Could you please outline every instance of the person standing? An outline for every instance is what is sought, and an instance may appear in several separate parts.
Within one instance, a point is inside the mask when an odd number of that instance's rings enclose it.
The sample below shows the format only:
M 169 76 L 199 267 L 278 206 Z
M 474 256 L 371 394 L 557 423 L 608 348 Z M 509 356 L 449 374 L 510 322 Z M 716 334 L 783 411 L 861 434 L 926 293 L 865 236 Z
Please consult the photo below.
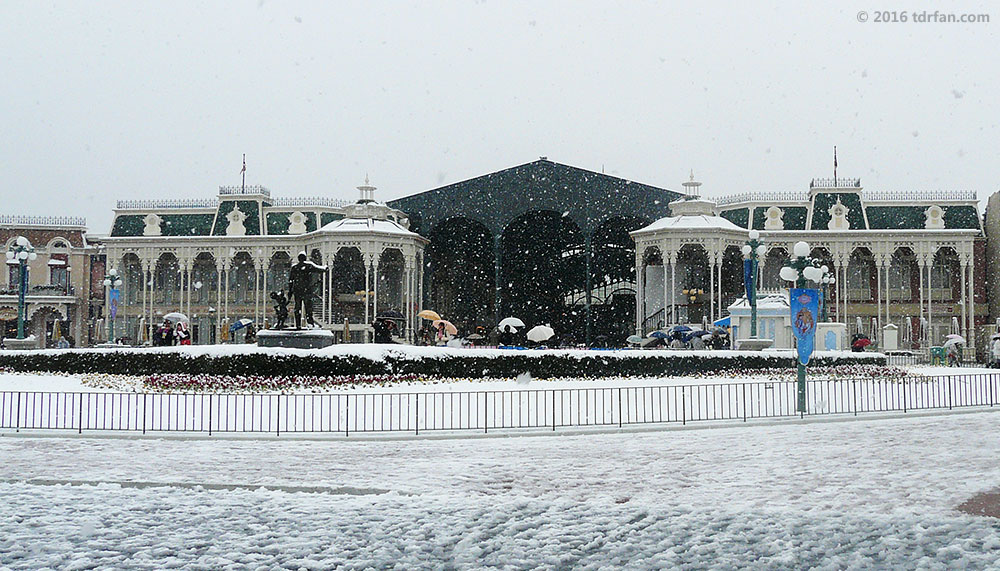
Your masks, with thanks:
M 992 341 L 991 348 L 993 366 L 995 368 L 1000 368 L 1000 335 L 995 335 Z

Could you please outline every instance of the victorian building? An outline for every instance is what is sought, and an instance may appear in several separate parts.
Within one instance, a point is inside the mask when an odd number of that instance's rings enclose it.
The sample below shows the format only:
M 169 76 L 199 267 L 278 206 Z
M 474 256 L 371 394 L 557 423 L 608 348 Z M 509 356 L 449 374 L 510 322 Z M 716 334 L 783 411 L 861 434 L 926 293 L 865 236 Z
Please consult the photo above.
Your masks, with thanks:
M 0 215 L 0 240 L 4 241 L 4 251 L 10 251 L 19 237 L 27 238 L 36 255 L 35 259 L 26 261 L 27 279 L 25 336 L 34 335 L 38 347 L 53 346 L 62 336 L 73 345 L 89 345 L 98 337 L 97 328 L 104 300 L 102 285 L 104 260 L 97 244 L 88 236 L 85 219 L 73 217 L 55 217 Z M 0 338 L 16 338 L 20 265 L 17 259 L 7 259 L 0 294 Z
M 221 187 L 216 199 L 185 201 L 118 201 L 111 235 L 104 240 L 109 265 L 124 274 L 121 319 L 131 338 L 141 341 L 167 313 L 178 311 L 190 317 L 195 343 L 210 343 L 228 339 L 231 323 L 248 318 L 265 327 L 273 313 L 268 293 L 287 288 L 288 270 L 299 252 L 305 252 L 314 262 L 331 267 L 315 284 L 315 318 L 322 324 L 348 340 L 363 340 L 375 315 L 388 311 L 406 324 L 401 333 L 412 340 L 420 296 L 424 250 L 427 240 L 407 229 L 409 223 L 404 213 L 374 201 L 375 186 L 364 183 L 357 203 L 320 198 L 275 198 L 262 186 Z
M 830 318 L 847 324 L 849 332 L 873 332 L 891 323 L 899 329 L 902 343 L 910 349 L 940 344 L 947 333 L 960 333 L 973 345 L 985 341 L 974 337 L 988 315 L 986 292 L 986 244 L 975 192 L 963 191 L 893 192 L 864 190 L 859 179 L 813 179 L 807 191 L 746 193 L 725 197 L 716 202 L 698 199 L 698 185 L 691 177 L 686 197 L 670 204 L 673 214 L 631 234 L 636 243 L 636 273 L 644 277 L 639 286 L 637 332 L 667 324 L 712 321 L 724 317 L 727 308 L 743 295 L 741 246 L 747 241 L 750 230 L 758 230 L 767 250 L 760 263 L 759 289 L 775 291 L 788 286 L 778 275 L 796 242 L 805 241 L 812 247 L 811 255 L 827 265 L 837 281 L 826 291 Z

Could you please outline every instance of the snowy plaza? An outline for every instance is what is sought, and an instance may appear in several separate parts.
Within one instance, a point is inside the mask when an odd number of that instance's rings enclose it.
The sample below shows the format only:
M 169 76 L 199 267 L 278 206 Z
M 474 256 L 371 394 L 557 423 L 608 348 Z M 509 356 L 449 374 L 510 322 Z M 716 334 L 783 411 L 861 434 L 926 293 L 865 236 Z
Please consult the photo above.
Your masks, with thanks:
M 992 518 L 961 512 L 959 506 L 1000 482 L 995 410 L 988 408 L 962 411 L 831 417 L 744 423 L 720 423 L 550 436 L 540 433 L 450 437 L 368 437 L 334 438 L 182 436 L 140 438 L 87 432 L 82 436 L 4 431 L 0 441 L 0 557 L 5 568 L 371 568 L 772 568 L 993 568 L 1000 559 L 1000 531 Z M 79 389 L 72 379 L 49 379 L 47 388 Z M 4 387 L 21 387 L 32 379 L 1 378 Z
M 3 174 L 0 231 L 6 270 L 0 273 L 0 570 L 294 570 L 1000 570 L 1000 186 L 997 182 L 998 14 L 992 5 L 884 6 L 778 0 L 746 3 L 555 0 L 123 1 L 0 2 L 0 163 Z

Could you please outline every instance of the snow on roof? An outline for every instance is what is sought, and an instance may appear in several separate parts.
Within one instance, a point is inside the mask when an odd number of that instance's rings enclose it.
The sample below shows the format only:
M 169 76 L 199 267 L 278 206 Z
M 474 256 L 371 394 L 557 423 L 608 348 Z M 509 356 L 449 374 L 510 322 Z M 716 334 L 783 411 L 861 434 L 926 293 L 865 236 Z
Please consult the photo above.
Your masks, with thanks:
M 758 292 L 757 303 L 758 311 L 769 310 L 788 310 L 790 306 L 787 292 L 773 293 L 764 293 Z M 750 310 L 750 306 L 745 296 L 739 298 L 727 308 L 732 312 L 734 310 Z
M 404 228 L 396 222 L 389 220 L 381 220 L 369 218 L 346 218 L 331 222 L 321 227 L 317 232 L 330 233 L 357 233 L 374 232 L 416 237 L 419 235 Z
M 740 227 L 728 220 L 719 216 L 703 215 L 692 215 L 674 216 L 662 218 L 645 227 L 635 231 L 635 233 L 642 233 L 663 230 L 689 230 L 693 229 L 706 230 L 725 230 L 736 231 L 744 233 L 749 232 L 744 228 Z

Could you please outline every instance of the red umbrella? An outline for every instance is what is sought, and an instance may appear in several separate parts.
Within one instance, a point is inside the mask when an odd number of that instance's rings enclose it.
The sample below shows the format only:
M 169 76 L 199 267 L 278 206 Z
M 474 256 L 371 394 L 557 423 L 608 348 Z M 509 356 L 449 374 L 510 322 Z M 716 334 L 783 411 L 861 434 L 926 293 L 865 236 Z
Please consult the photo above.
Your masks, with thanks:
M 852 345 L 852 347 L 858 347 L 863 348 L 869 346 L 872 342 L 867 338 L 862 337 L 856 340 Z

